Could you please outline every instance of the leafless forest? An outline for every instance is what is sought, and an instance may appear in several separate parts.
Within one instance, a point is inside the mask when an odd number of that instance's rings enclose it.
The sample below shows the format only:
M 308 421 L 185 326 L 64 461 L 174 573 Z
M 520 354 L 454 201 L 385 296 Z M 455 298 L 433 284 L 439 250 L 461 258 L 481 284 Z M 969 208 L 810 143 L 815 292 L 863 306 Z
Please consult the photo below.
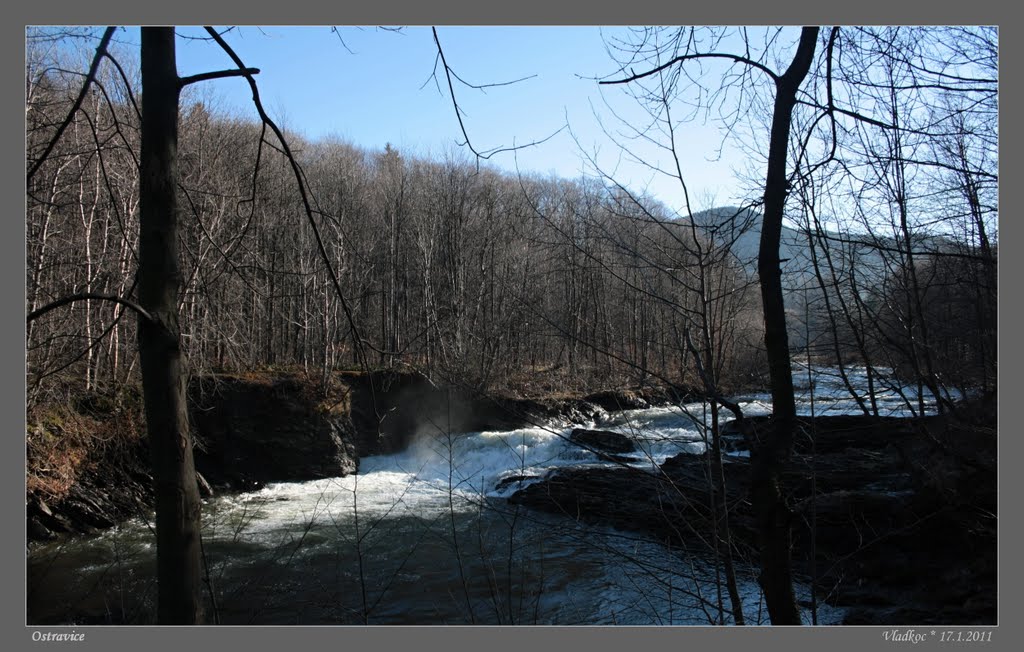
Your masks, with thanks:
M 788 528 L 777 517 L 787 502 L 777 483 L 794 447 L 793 360 L 834 369 L 858 412 L 866 417 L 887 417 L 875 397 L 894 390 L 910 416 L 965 412 L 963 398 L 993 396 L 997 388 L 998 44 L 996 28 L 826 27 L 799 29 L 645 28 L 610 42 L 606 92 L 624 93 L 646 112 L 646 122 L 617 127 L 661 147 L 678 165 L 658 170 L 677 182 L 679 211 L 606 172 L 575 180 L 504 170 L 477 156 L 464 130 L 445 154 L 427 159 L 386 144 L 368 149 L 332 139 L 307 140 L 274 123 L 257 100 L 247 113 L 222 110 L 201 90 L 221 77 L 243 76 L 258 90 L 259 76 L 238 59 L 238 68 L 181 80 L 174 72 L 173 33 L 143 30 L 142 52 L 111 44 L 103 30 L 28 29 L 26 41 L 26 341 L 28 490 L 52 502 L 68 491 L 97 442 L 62 418 L 63 440 L 51 426 L 67 406 L 114 402 L 141 386 L 153 449 L 159 546 L 180 551 L 160 561 L 160 622 L 197 622 L 203 587 L 195 506 L 165 507 L 159 487 L 189 487 L 186 501 L 197 501 L 191 454 L 161 467 L 161 454 L 192 443 L 184 404 L 186 380 L 220 374 L 297 373 L 326 388 L 336 373 L 416 372 L 434 384 L 492 396 L 544 399 L 639 387 L 702 397 L 709 407 L 710 487 L 726 487 L 718 422 L 744 416 L 731 398 L 742 392 L 770 391 L 775 418 L 749 473 L 762 586 L 772 623 L 799 623 L 789 572 Z M 759 171 L 742 206 L 716 206 L 691 192 L 677 162 L 693 155 L 684 145 L 686 123 L 706 116 L 727 126 Z M 743 623 L 731 553 L 719 555 L 736 622 Z M 730 550 L 727 499 L 713 499 L 715 538 Z M 468 89 L 442 56 L 436 75 L 452 82 L 452 112 Z M 103 437 L 140 437 L 125 421 Z M 232 36 L 209 33 L 229 50 Z

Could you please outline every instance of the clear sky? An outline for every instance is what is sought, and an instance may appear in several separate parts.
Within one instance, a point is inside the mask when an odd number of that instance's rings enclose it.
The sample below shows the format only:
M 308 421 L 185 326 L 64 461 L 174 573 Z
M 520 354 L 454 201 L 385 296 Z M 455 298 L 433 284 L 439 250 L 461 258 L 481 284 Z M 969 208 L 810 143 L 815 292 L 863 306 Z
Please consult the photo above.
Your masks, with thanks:
M 605 37 L 624 34 L 623 28 L 571 27 L 437 27 L 448 63 L 462 79 L 473 84 L 492 84 L 530 77 L 519 83 L 480 90 L 455 85 L 467 130 L 477 151 L 546 139 L 568 122 L 570 127 L 537 147 L 495 155 L 489 162 L 499 168 L 574 178 L 593 170 L 584 153 L 595 154 L 600 165 L 633 190 L 646 189 L 674 209 L 683 206 L 678 185 L 628 161 L 602 131 L 598 116 L 610 132 L 623 130 L 608 106 L 636 125 L 645 119 L 619 87 L 599 87 L 594 77 L 606 77 L 618 68 L 605 49 Z M 431 79 L 437 50 L 429 27 L 408 27 L 396 33 L 371 27 L 314 27 L 239 27 L 224 36 L 247 66 L 262 69 L 257 78 L 264 104 L 274 119 L 310 140 L 333 135 L 370 149 L 384 148 L 385 142 L 412 154 L 437 155 L 462 139 L 441 68 L 436 81 Z M 695 122 L 684 126 L 682 164 L 694 210 L 707 207 L 706 193 L 713 193 L 715 205 L 734 203 L 737 190 L 730 169 L 741 159 L 728 149 L 715 161 L 722 139 L 717 128 Z M 179 27 L 178 68 L 181 75 L 235 67 L 215 43 L 187 38 L 205 35 L 200 27 Z M 240 78 L 203 82 L 204 99 L 255 117 L 246 82 Z M 647 159 L 667 166 L 669 160 L 650 146 L 624 139 Z M 132 44 L 138 40 L 138 29 L 119 33 L 118 39 Z

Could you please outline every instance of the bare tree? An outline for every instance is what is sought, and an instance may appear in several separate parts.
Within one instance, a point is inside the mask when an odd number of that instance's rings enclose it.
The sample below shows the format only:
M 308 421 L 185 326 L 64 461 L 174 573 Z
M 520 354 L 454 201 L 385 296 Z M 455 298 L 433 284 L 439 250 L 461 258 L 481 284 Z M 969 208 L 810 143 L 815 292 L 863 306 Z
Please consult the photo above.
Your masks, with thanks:
M 176 72 L 173 28 L 143 27 L 142 32 L 142 82 L 146 100 L 143 108 L 140 186 L 140 303 L 153 317 L 153 321 L 140 319 L 138 334 L 147 425 L 151 445 L 157 501 L 157 564 L 159 621 L 164 624 L 194 624 L 202 621 L 200 538 L 200 506 L 185 393 L 187 376 L 182 358 L 178 321 L 178 294 L 181 282 L 177 250 L 177 148 L 179 79 Z
M 785 71 L 779 74 L 761 62 L 742 54 L 691 50 L 691 42 L 683 41 L 685 52 L 646 71 L 602 83 L 611 84 L 631 83 L 690 61 L 725 59 L 751 68 L 768 76 L 774 84 L 774 99 L 763 200 L 763 216 L 758 262 L 773 407 L 773 423 L 757 452 L 753 470 L 752 487 L 761 535 L 762 584 L 773 624 L 801 624 L 792 584 L 789 544 L 789 514 L 779 486 L 779 474 L 791 451 L 796 413 L 780 264 L 779 248 L 785 204 L 790 187 L 787 159 L 790 143 L 790 129 L 799 91 L 812 65 L 819 31 L 818 27 L 804 27 L 791 62 Z

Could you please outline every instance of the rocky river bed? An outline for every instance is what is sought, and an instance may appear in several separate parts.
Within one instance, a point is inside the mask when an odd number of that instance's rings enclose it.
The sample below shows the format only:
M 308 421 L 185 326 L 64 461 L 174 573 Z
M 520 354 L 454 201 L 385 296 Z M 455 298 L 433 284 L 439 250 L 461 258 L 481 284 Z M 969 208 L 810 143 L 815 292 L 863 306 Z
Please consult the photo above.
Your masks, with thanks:
M 794 566 L 800 578 L 814 584 L 818 601 L 845 608 L 844 624 L 994 624 L 996 620 L 996 436 L 993 406 L 983 406 L 982 412 L 960 419 L 947 416 L 904 418 L 839 415 L 802 419 L 793 454 L 782 476 L 783 490 L 791 515 Z M 609 524 L 625 530 L 643 532 L 670 545 L 706 544 L 713 527 L 708 452 L 682 452 L 649 469 L 623 465 L 599 468 L 563 469 L 513 494 L 511 502 L 592 523 Z M 753 417 L 724 426 L 726 492 L 729 522 L 738 559 L 756 558 L 757 534 L 750 495 L 750 450 L 768 417 Z M 606 447 L 608 455 L 620 454 L 621 448 Z M 589 444 L 598 447 L 601 442 L 591 434 Z

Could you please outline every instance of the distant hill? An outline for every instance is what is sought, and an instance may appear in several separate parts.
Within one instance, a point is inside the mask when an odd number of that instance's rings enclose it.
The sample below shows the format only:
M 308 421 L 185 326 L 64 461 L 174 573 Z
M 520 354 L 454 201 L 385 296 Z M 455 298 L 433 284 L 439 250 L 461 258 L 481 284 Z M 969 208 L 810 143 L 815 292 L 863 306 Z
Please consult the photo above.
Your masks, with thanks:
M 752 276 L 756 274 L 762 220 L 763 216 L 756 211 L 734 207 L 718 207 L 693 214 L 694 220 L 709 237 L 722 243 L 732 240 L 731 252 Z M 833 261 L 838 266 L 854 252 L 856 259 L 858 279 L 862 284 L 880 280 L 887 274 L 885 261 L 878 246 L 896 249 L 895 241 L 890 237 L 873 238 L 866 235 L 841 235 L 826 231 L 824 235 L 828 242 Z M 790 291 L 808 286 L 817 287 L 813 266 L 812 252 L 807 234 L 783 224 L 780 242 L 780 257 L 783 261 L 783 284 Z M 920 254 L 951 251 L 954 245 L 949 239 L 939 236 L 926 235 L 919 238 L 913 249 Z M 824 256 L 819 240 L 815 238 L 820 265 L 825 266 Z
M 797 349 L 801 346 L 806 333 L 803 322 L 805 301 L 816 305 L 822 293 L 814 271 L 812 251 L 807 234 L 783 224 L 780 242 L 780 257 L 783 261 L 782 276 L 787 312 L 792 316 L 789 321 L 790 341 Z M 757 263 L 763 215 L 756 211 L 734 207 L 718 207 L 693 214 L 693 219 L 708 237 L 720 244 L 731 243 L 730 251 L 753 279 L 757 274 Z M 893 255 L 883 255 L 879 248 L 896 248 L 893 238 L 876 238 L 866 235 L 841 235 L 827 231 L 824 235 L 840 282 L 847 280 L 853 268 L 856 272 L 858 285 L 866 289 L 881 283 L 890 272 L 885 259 L 893 260 Z M 914 250 L 920 254 L 951 251 L 955 244 L 947 238 L 929 235 L 919 237 Z M 830 280 L 821 239 L 815 237 L 816 252 L 824 277 Z
M 752 210 L 733 207 L 717 207 L 694 214 L 694 220 L 708 236 L 718 243 L 732 242 L 730 250 L 752 277 L 756 275 L 763 214 Z M 817 283 L 814 275 L 812 257 L 807 235 L 783 224 L 780 242 L 779 256 L 783 261 L 783 283 L 788 292 L 802 288 L 817 288 Z

